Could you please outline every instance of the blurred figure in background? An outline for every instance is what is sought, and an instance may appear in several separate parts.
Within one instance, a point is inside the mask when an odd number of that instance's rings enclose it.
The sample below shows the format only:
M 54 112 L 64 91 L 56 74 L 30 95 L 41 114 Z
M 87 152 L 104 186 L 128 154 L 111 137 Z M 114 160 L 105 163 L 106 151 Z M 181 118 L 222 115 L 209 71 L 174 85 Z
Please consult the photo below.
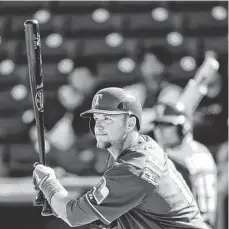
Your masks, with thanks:
M 83 97 L 83 99 L 82 103 L 73 110 L 73 116 L 74 114 L 73 121 L 72 126 L 73 126 L 75 134 L 79 137 L 81 137 L 89 134 L 88 127 L 88 123 L 84 120 L 80 119 L 80 113 L 86 109 L 90 108 L 91 104 L 91 100 L 93 97 L 94 92 L 97 90 L 98 84 L 98 78 L 88 68 L 83 66 L 83 67 L 76 68 L 73 72 L 69 75 L 68 80 L 69 83 L 74 90 L 80 92 Z
M 140 67 L 141 77 L 141 82 L 124 87 L 130 91 L 134 94 L 139 98 L 143 108 L 142 115 L 142 119 L 141 132 L 149 135 L 153 138 L 153 130 L 154 126 L 153 122 L 155 118 L 155 112 L 153 106 L 157 103 L 159 95 L 164 88 L 172 84 L 167 81 L 164 76 L 165 70 L 165 66 L 158 58 L 154 53 L 150 52 L 146 52 L 143 57 Z
M 164 77 L 164 73 L 165 67 L 157 57 L 155 54 L 148 52 L 146 53 L 145 53 L 142 61 L 140 66 L 141 78 L 141 82 L 139 83 L 127 86 L 126 88 L 134 93 L 138 93 L 137 94 L 142 104 L 143 108 L 151 108 L 156 103 L 157 99 L 157 98 L 161 90 L 167 83 Z
M 171 101 L 177 101 L 181 94 L 182 90 L 182 88 L 174 84 L 168 84 L 162 88 L 158 96 L 157 97 L 157 102 L 150 108 L 145 108 L 143 109 L 142 120 L 141 131 L 142 133 L 150 135 L 153 139 L 154 137 L 154 130 L 155 124 L 154 126 L 154 121 L 156 118 L 156 110 L 155 108 L 158 102 L 159 103 L 164 103 L 166 104 L 170 102 Z
M 146 96 L 144 104 L 144 107 L 151 107 L 156 103 L 157 99 L 158 96 L 162 88 L 166 82 L 164 78 L 164 71 L 165 67 L 157 57 L 157 56 L 152 53 L 146 53 L 142 62 L 141 67 L 142 79 L 143 83 L 145 86 Z
M 208 89 L 206 94 L 198 106 L 194 116 L 193 125 L 194 125 L 193 132 L 196 140 L 201 142 L 209 147 L 215 156 L 217 152 L 214 148 L 214 146 L 218 146 L 228 140 L 228 135 L 227 121 L 228 115 L 228 60 L 222 57 L 215 52 L 209 50 L 205 52 L 205 56 L 210 56 L 218 60 L 220 64 L 218 71 L 215 73 L 213 77 L 207 77 L 211 78 L 208 84 Z M 216 129 L 220 130 L 216 135 Z
M 174 163 L 177 169 L 182 175 L 186 181 L 186 182 L 192 191 L 197 202 L 200 210 L 205 221 L 214 228 L 216 211 L 217 195 L 216 185 L 217 179 L 217 174 L 216 165 L 210 151 L 202 144 L 193 139 L 192 126 L 191 119 L 183 112 L 177 109 L 174 105 L 168 104 L 158 104 L 156 108 L 156 115 L 154 132 L 156 141 L 160 144 L 167 153 L 169 157 Z

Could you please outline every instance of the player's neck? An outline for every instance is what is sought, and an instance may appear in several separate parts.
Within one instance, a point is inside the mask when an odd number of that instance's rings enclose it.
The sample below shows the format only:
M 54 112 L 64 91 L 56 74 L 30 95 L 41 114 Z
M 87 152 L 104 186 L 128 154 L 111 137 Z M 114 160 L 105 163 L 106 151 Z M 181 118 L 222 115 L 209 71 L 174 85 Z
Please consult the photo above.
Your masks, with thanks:
M 184 141 L 184 142 L 189 143 L 193 141 L 193 135 L 190 133 L 189 133 L 185 136 Z
M 139 133 L 135 131 L 134 131 L 130 133 L 128 133 L 124 138 L 122 143 L 121 141 L 121 144 L 117 146 L 118 145 L 115 145 L 109 148 L 108 150 L 111 154 L 115 160 L 116 160 L 123 150 L 125 150 L 132 147 L 134 145 L 138 142 L 139 138 Z

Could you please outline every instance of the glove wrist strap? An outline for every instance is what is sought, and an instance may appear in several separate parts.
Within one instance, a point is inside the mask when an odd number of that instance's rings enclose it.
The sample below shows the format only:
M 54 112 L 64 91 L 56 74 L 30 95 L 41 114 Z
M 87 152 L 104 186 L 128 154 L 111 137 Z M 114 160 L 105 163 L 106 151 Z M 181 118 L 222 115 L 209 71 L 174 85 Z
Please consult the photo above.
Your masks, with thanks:
M 47 176 L 43 179 L 41 186 L 40 184 L 40 188 L 42 192 L 43 192 L 45 196 L 49 203 L 50 205 L 51 203 L 51 199 L 54 194 L 58 192 L 62 192 L 62 191 L 66 192 L 65 188 L 63 187 L 57 179 L 49 175 Z

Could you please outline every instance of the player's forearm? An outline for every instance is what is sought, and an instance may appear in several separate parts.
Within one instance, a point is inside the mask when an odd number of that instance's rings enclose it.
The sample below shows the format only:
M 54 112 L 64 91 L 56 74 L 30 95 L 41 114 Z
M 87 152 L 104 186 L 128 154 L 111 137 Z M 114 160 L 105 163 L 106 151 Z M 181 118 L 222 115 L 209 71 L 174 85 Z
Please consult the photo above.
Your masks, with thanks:
M 53 178 L 48 178 L 44 183 L 42 186 L 42 190 L 45 196 L 50 204 L 52 208 L 59 217 L 63 220 L 70 226 L 72 227 L 84 225 L 92 222 L 98 219 L 97 217 L 91 214 L 88 214 L 86 209 L 83 209 L 83 206 L 80 205 L 80 198 L 79 200 L 71 198 L 68 193 L 66 189 L 62 186 L 58 180 Z

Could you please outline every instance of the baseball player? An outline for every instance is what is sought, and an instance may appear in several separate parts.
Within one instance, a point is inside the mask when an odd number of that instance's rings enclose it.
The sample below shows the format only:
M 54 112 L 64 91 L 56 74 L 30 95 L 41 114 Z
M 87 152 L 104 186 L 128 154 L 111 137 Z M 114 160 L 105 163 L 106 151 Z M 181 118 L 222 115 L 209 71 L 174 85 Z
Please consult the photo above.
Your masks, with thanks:
M 158 104 L 156 107 L 156 116 L 154 134 L 156 140 L 162 147 L 169 157 L 174 163 L 177 169 L 182 175 L 192 192 L 196 200 L 201 213 L 206 223 L 207 223 L 214 227 L 215 221 L 217 198 L 216 181 L 217 183 L 217 170 L 215 162 L 209 150 L 202 144 L 194 140 L 193 141 L 192 125 L 189 117 L 183 112 L 171 104 Z
M 44 194 L 56 215 L 72 227 L 93 224 L 101 225 L 101 228 L 118 229 L 172 229 L 177 228 L 204 229 L 208 228 L 202 217 L 192 194 L 181 175 L 177 171 L 174 165 L 157 143 L 147 135 L 140 135 L 141 115 L 142 108 L 135 96 L 126 90 L 119 88 L 112 87 L 102 89 L 96 93 L 93 99 L 91 109 L 82 113 L 81 116 L 89 119 L 90 130 L 95 136 L 97 143 L 97 147 L 107 149 L 112 158 L 112 161 L 107 168 L 97 185 L 96 185 L 84 195 L 78 198 L 71 198 L 66 190 L 57 179 L 53 170 L 49 167 L 39 164 L 35 166 L 33 176 L 39 188 Z

